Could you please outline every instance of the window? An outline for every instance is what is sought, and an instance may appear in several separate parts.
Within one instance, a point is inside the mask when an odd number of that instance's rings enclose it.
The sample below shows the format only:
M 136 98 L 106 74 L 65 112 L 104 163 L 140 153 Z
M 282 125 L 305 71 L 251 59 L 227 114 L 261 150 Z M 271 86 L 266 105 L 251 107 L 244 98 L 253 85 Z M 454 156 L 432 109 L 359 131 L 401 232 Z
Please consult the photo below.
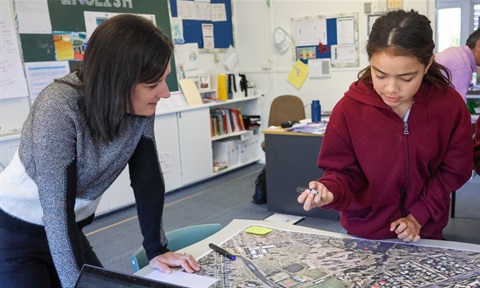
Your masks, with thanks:
M 437 30 L 442 32 L 438 34 L 437 47 L 437 51 L 442 51 L 447 48 L 453 46 L 460 46 L 461 30 L 461 8 L 447 8 L 443 9 L 439 9 L 437 12 Z
M 473 31 L 477 30 L 479 28 L 480 12 L 480 5 L 474 5 L 474 11 L 473 28 L 474 26 Z
M 451 46 L 458 46 L 465 45 L 467 39 L 471 33 L 480 27 L 480 5 L 478 0 L 464 0 L 460 1 L 456 0 L 436 0 L 436 21 L 435 25 L 436 45 L 436 52 L 439 52 Z

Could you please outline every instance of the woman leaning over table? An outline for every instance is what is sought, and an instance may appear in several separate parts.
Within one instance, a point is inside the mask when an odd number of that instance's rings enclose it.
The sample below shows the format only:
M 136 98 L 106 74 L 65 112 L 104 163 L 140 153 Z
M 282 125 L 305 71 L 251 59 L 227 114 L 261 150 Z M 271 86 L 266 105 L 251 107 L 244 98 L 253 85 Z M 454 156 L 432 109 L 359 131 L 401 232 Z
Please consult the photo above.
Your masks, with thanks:
M 92 222 L 101 196 L 128 164 L 131 183 L 135 196 L 141 231 L 144 238 L 143 245 L 152 266 L 168 273 L 171 266 L 181 266 L 188 272 L 198 271 L 200 267 L 193 256 L 173 253 L 168 250 L 162 223 L 165 188 L 154 139 L 154 117 L 157 101 L 171 96 L 165 80 L 170 71 L 169 61 L 174 47 L 168 38 L 151 22 L 142 17 L 125 14 L 108 19 L 97 28 L 89 39 L 82 67 L 46 87 L 35 101 L 22 130 L 20 147 L 10 165 L 1 173 L 0 212 L 0 287 L 72 287 L 75 283 L 83 264 L 102 266 L 81 229 Z
M 354 82 L 333 110 L 328 124 L 318 160 L 318 166 L 324 170 L 324 175 L 316 181 L 309 182 L 309 188 L 319 191 L 317 195 L 307 190 L 297 198 L 307 211 L 317 207 L 340 210 L 340 221 L 347 233 L 364 238 L 375 239 L 398 238 L 406 242 L 417 241 L 421 238 L 442 239 L 442 230 L 447 224 L 449 216 L 450 193 L 463 185 L 471 176 L 472 160 L 470 115 L 464 102 L 442 73 L 445 68 L 434 61 L 434 49 L 433 34 L 428 18 L 414 11 L 391 11 L 375 21 L 366 48 L 371 64 L 360 72 L 358 81 Z

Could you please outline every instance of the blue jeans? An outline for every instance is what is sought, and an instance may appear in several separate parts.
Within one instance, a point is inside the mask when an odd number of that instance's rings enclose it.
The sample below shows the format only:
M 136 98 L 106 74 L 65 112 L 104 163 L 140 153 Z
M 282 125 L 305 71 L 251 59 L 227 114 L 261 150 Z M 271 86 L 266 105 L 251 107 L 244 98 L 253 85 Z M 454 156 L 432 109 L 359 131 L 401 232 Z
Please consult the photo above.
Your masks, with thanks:
M 30 288 L 47 287 L 62 287 L 53 262 L 48 245 L 45 233 L 31 234 L 24 234 L 14 233 L 0 227 L 0 287 L 13 287 Z M 92 265 L 102 267 L 101 263 L 97 257 L 84 234 L 80 232 L 80 238 L 84 254 L 85 262 Z

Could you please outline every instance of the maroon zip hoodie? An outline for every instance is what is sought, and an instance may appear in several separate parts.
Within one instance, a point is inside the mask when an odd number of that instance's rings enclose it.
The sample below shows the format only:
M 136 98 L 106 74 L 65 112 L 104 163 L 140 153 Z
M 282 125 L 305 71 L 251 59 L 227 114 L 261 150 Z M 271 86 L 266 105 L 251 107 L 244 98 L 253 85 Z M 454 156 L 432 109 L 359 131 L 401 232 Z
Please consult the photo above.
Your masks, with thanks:
M 396 234 L 390 231 L 390 223 L 411 214 L 422 226 L 420 233 L 421 238 L 442 239 L 442 230 L 447 224 L 449 216 L 450 193 L 461 187 L 471 177 L 473 160 L 471 117 L 465 104 L 453 88 L 443 89 L 423 83 L 415 95 L 409 117 L 406 123 L 387 106 L 371 86 L 361 81 L 352 84 L 344 96 L 333 109 L 323 141 L 317 165 L 326 173 L 319 179 L 334 195 L 334 201 L 323 208 L 332 208 L 340 211 L 340 220 L 342 225 L 350 234 L 369 239 L 380 239 L 397 238 Z

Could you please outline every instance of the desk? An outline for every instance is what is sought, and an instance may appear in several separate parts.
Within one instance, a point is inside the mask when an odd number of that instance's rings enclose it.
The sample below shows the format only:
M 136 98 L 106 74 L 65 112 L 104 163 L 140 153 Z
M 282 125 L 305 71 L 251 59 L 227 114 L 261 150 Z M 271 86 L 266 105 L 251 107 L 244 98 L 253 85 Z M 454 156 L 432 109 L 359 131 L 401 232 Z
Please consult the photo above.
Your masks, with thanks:
M 323 135 L 294 132 L 288 132 L 281 130 L 263 130 L 265 137 L 266 168 L 267 190 L 267 200 L 268 210 L 279 213 L 338 220 L 339 214 L 336 210 L 314 209 L 308 212 L 303 209 L 303 205 L 297 202 L 298 193 L 296 193 L 296 187 L 308 187 L 308 183 L 319 178 L 323 175 L 323 171 L 317 167 L 318 156 L 323 138 Z
M 216 278 L 224 277 L 223 281 L 218 281 L 215 287 L 247 287 L 248 283 L 256 287 L 310 287 L 313 283 L 324 284 L 318 287 L 375 287 L 374 283 L 382 283 L 377 287 L 394 287 L 393 282 L 397 281 L 397 287 L 453 287 L 453 282 L 459 285 L 454 287 L 478 287 L 471 284 L 480 283 L 480 245 L 436 240 L 422 240 L 413 244 L 405 244 L 396 239 L 387 241 L 374 241 L 357 238 L 342 234 L 282 223 L 236 219 L 217 233 L 193 245 L 177 251 L 191 254 L 203 264 L 203 270 L 196 274 L 218 275 Z M 215 243 L 238 256 L 236 261 L 227 260 L 216 253 L 209 253 L 208 243 Z M 262 236 L 247 233 L 243 230 L 253 225 L 264 226 L 274 230 L 270 233 Z M 147 266 L 135 274 L 144 276 L 152 272 L 153 268 Z

